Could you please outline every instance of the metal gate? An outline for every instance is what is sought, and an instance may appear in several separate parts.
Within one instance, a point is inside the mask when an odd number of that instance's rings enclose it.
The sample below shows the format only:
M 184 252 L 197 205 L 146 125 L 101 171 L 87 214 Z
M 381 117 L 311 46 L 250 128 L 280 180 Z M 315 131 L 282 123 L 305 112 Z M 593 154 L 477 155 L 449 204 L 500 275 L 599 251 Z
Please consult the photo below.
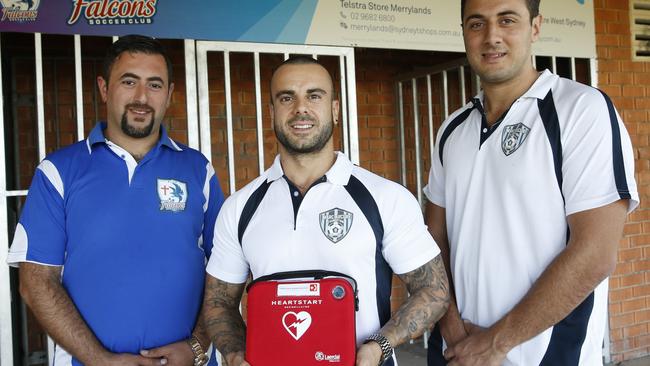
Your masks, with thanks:
M 215 167 L 225 193 L 233 193 L 239 185 L 246 183 L 247 176 L 241 174 L 240 166 L 245 164 L 251 155 L 257 155 L 255 169 L 248 169 L 247 173 L 253 177 L 262 172 L 271 160 L 267 159 L 276 148 L 263 137 L 270 131 L 270 126 L 264 127 L 263 120 L 262 91 L 270 75 L 259 72 L 271 70 L 259 61 L 266 59 L 278 63 L 292 54 L 308 54 L 328 62 L 330 72 L 338 76 L 335 81 L 341 102 L 342 125 L 335 133 L 335 145 L 342 149 L 355 164 L 359 162 L 355 76 L 354 48 L 341 47 L 324 47 L 246 43 L 212 42 L 185 40 L 181 45 L 184 55 L 185 93 L 178 89 L 174 94 L 175 98 L 184 99 L 186 107 L 182 112 L 186 118 L 181 129 L 187 131 L 187 145 L 201 151 L 213 162 L 227 161 L 222 170 Z M 11 297 L 15 291 L 10 282 L 10 271 L 6 264 L 10 233 L 14 232 L 15 218 L 9 226 L 9 200 L 21 198 L 27 195 L 27 189 L 8 190 L 7 172 L 11 170 L 11 164 L 6 164 L 4 125 L 15 121 L 5 121 L 4 104 L 3 77 L 13 77 L 4 75 L 0 66 L 0 118 L 0 365 L 24 365 L 42 363 L 27 354 L 26 319 L 24 315 L 24 305 L 19 297 Z M 93 124 L 84 123 L 84 103 L 93 105 L 96 118 L 99 102 L 94 81 L 83 86 L 82 63 L 87 60 L 82 50 L 82 36 L 76 35 L 65 38 L 74 48 L 74 105 L 72 113 L 75 127 L 73 140 L 82 140 Z M 46 121 L 42 35 L 36 32 L 33 36 L 35 88 L 34 98 L 37 162 L 42 160 L 51 146 L 46 146 Z M 250 56 L 250 67 L 254 76 L 254 83 L 240 83 L 246 87 L 232 83 L 232 55 L 241 58 Z M 240 107 L 238 101 L 233 101 L 232 88 L 239 87 L 241 95 L 247 95 L 254 101 L 253 122 L 247 125 L 248 129 L 242 133 L 245 118 L 240 114 L 232 113 Z M 242 152 L 235 146 L 240 142 L 237 133 L 251 140 L 251 130 L 256 130 L 253 134 L 256 148 L 254 152 L 247 144 Z M 215 88 L 221 90 L 225 101 L 215 110 L 212 96 Z M 14 360 L 14 346 L 20 341 L 26 353 L 22 360 Z M 12 328 L 18 326 L 24 330 L 22 339 L 16 339 Z M 52 365 L 53 345 L 49 340 L 47 363 Z M 21 315 L 11 311 L 14 303 L 23 308 Z M 227 137 L 221 141 L 214 139 L 218 129 Z M 216 68 L 207 62 L 215 57 L 221 60 Z M 5 39 L 9 35 L 0 35 L 0 47 Z M 15 140 L 14 145 L 18 144 L 17 136 L 7 136 Z M 94 79 L 94 75 L 85 75 L 86 80 Z M 221 77 L 213 78 L 218 73 Z M 240 161 L 235 157 L 243 157 Z
M 196 54 L 196 75 L 198 95 L 198 120 L 187 121 L 192 125 L 197 125 L 200 132 L 200 149 L 207 157 L 216 157 L 212 149 L 211 138 L 215 124 L 211 121 L 214 115 L 212 99 L 211 77 L 215 74 L 223 73 L 225 106 L 233 106 L 231 58 L 236 54 L 250 64 L 254 78 L 253 83 L 239 92 L 254 95 L 255 113 L 255 125 L 257 149 L 257 175 L 263 172 L 270 162 L 264 154 L 275 149 L 264 147 L 264 130 L 270 131 L 270 126 L 263 127 L 263 115 L 264 111 L 262 101 L 270 92 L 263 93 L 263 89 L 270 83 L 270 68 L 266 68 L 267 73 L 263 75 L 261 58 L 265 57 L 273 61 L 270 65 L 276 65 L 293 54 L 311 55 L 315 58 L 329 58 L 330 66 L 338 69 L 338 78 L 334 79 L 335 87 L 338 83 L 341 105 L 342 121 L 339 139 L 335 139 L 335 143 L 355 164 L 359 164 L 359 153 L 357 119 L 354 48 L 346 47 L 333 47 L 228 42 L 196 41 L 196 52 L 187 51 L 194 47 L 190 41 L 186 41 L 186 65 L 192 64 L 191 55 Z M 237 169 L 235 147 L 233 109 L 226 107 L 225 113 L 227 153 L 226 151 L 229 182 L 222 182 L 222 186 L 227 183 L 230 193 L 236 192 L 238 174 L 233 174 Z M 211 68 L 208 61 L 209 56 L 219 57 L 223 63 L 223 67 Z M 197 101 L 190 101 L 188 95 L 188 105 L 195 105 Z M 213 161 L 216 171 L 220 165 Z M 188 78 L 192 77 L 188 69 Z

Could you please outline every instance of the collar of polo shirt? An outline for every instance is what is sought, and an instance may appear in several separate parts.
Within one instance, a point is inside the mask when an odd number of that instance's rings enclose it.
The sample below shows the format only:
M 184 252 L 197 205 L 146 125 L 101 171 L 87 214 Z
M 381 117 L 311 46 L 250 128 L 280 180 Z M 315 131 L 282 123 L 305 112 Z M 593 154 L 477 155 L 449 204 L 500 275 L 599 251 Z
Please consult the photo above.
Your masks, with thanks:
M 341 152 L 337 151 L 335 163 L 333 165 L 326 173 L 327 181 L 333 184 L 342 185 L 347 185 L 353 170 L 353 165 L 347 157 Z M 272 166 L 268 171 L 267 182 L 272 182 L 283 177 L 284 175 L 280 160 L 280 155 L 277 155 Z

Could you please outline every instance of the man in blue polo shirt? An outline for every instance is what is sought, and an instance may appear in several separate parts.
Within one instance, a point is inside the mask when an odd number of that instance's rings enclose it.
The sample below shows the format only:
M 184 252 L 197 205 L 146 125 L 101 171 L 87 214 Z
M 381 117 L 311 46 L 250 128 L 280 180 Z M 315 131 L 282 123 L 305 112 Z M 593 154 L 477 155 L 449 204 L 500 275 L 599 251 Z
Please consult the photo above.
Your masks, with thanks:
M 104 75 L 98 78 L 98 87 L 107 110 L 107 121 L 98 123 L 86 139 L 49 155 L 36 170 L 8 258 L 10 265 L 20 265 L 20 292 L 43 327 L 56 343 L 54 365 L 204 365 L 209 342 L 197 319 L 201 305 L 206 259 L 210 254 L 215 218 L 224 199 L 212 166 L 201 153 L 172 141 L 161 123 L 173 92 L 171 61 L 158 41 L 142 36 L 124 36 L 110 47 L 104 65 Z

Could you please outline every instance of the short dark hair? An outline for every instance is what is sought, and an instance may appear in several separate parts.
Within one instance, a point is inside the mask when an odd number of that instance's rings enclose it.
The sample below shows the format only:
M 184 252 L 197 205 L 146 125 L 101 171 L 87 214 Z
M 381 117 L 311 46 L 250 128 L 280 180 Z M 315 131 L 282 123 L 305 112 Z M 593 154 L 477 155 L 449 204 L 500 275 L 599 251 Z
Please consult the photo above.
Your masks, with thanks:
M 539 15 L 539 9 L 540 1 L 542 0 L 522 0 L 526 3 L 530 16 L 530 17 L 531 23 L 533 19 Z M 464 22 L 465 8 L 465 7 L 467 0 L 461 0 L 461 20 L 462 24 Z
M 326 71 L 330 78 L 332 85 L 332 95 L 333 99 L 336 94 L 334 90 L 334 79 L 328 69 L 320 62 L 316 59 L 310 56 L 304 55 L 295 55 L 290 57 L 278 65 L 273 69 L 271 76 L 271 83 L 274 76 L 278 70 L 282 67 L 286 65 L 300 65 L 313 64 L 321 66 Z M 273 95 L 271 95 L 271 104 L 273 104 Z
M 150 37 L 139 35 L 127 35 L 121 37 L 109 47 L 103 62 L 103 75 L 107 83 L 110 77 L 111 68 L 116 59 L 124 52 L 135 53 L 144 53 L 150 55 L 161 55 L 165 60 L 167 67 L 169 84 L 173 78 L 173 69 L 171 60 L 164 46 L 157 40 Z

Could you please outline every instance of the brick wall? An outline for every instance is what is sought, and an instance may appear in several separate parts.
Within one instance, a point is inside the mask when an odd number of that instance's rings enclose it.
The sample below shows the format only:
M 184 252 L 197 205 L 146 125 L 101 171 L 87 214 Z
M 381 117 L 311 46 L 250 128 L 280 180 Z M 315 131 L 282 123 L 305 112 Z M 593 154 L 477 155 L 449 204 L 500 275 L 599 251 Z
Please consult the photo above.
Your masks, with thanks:
M 611 350 L 614 362 L 636 358 L 650 354 L 650 214 L 648 203 L 650 176 L 650 149 L 648 137 L 650 133 L 650 62 L 631 62 L 631 45 L 628 1 L 614 0 L 595 0 L 596 34 L 599 85 L 612 99 L 623 119 L 632 139 L 636 161 L 636 176 L 642 205 L 630 217 L 625 229 L 625 236 L 620 245 L 618 266 L 610 281 L 610 304 Z

